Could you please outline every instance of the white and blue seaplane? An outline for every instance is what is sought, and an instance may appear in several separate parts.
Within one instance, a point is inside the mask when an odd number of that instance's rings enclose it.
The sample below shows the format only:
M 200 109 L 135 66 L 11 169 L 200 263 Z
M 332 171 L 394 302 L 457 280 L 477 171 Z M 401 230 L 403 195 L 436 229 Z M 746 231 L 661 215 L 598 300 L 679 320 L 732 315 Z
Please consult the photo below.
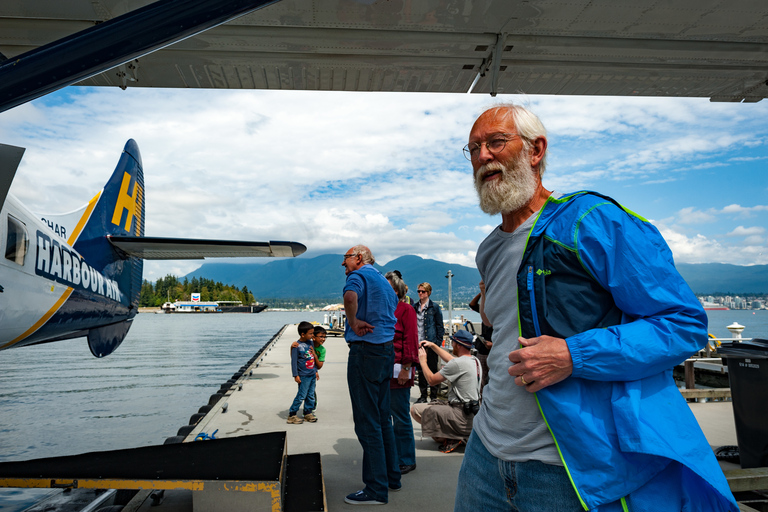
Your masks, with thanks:
M 61 215 L 36 215 L 23 206 L 19 200 L 8 192 L 25 149 L 0 144 L 0 350 L 85 336 L 93 356 L 102 357 L 113 352 L 124 339 L 138 310 L 144 259 L 200 259 L 208 257 L 241 257 L 254 256 L 295 257 L 306 251 L 305 245 L 294 242 L 256 242 L 145 237 L 144 184 L 141 156 L 136 141 L 128 140 L 115 170 L 103 188 L 83 208 Z

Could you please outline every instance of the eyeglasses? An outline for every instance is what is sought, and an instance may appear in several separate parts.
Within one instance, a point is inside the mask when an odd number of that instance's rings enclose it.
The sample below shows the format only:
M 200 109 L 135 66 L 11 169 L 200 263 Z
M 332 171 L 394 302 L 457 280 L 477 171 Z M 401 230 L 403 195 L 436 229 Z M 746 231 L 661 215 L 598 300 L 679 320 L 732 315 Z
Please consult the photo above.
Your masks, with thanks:
M 504 133 L 502 134 L 494 135 L 489 141 L 478 143 L 470 143 L 464 146 L 463 151 L 466 158 L 471 161 L 479 157 L 483 143 L 490 153 L 495 155 L 504 150 L 506 143 L 516 137 L 524 139 L 521 135 Z
M 343 260 L 345 260 L 352 257 L 357 256 L 357 254 L 353 253 L 351 254 L 347 254 L 343 256 Z
M 417 290 L 417 293 L 421 294 L 422 293 L 427 293 L 426 290 Z

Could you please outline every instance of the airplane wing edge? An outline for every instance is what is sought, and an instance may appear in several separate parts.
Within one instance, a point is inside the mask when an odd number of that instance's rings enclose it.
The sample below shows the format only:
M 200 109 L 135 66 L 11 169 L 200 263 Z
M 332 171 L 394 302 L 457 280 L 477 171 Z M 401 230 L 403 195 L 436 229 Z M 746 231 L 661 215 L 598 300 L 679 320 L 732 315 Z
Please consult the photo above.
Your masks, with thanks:
M 280 241 L 261 242 L 249 241 L 152 237 L 138 237 L 110 235 L 108 239 L 112 245 L 129 255 L 148 260 L 201 259 L 216 257 L 294 257 L 298 256 L 306 251 L 306 246 L 298 242 Z

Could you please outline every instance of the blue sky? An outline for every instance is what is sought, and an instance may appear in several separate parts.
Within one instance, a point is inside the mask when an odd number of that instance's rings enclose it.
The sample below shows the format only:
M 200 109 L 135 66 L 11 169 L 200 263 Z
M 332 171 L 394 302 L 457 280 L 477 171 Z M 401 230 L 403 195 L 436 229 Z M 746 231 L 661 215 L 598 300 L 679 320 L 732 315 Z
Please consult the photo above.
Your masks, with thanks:
M 253 240 L 296 240 L 309 246 L 307 256 L 343 252 L 356 243 L 367 243 L 382 263 L 407 253 L 472 266 L 477 245 L 500 220 L 479 211 L 471 179 L 471 169 L 461 152 L 472 122 L 483 109 L 500 101 L 520 102 L 539 114 L 548 130 L 550 154 L 545 187 L 565 192 L 588 188 L 608 195 L 657 224 L 679 263 L 721 262 L 747 265 L 768 263 L 768 100 L 755 104 L 712 103 L 705 99 L 626 98 L 503 95 L 495 99 L 483 95 L 133 89 L 69 88 L 0 114 L 0 140 L 28 148 L 11 191 L 37 213 L 62 213 L 86 203 L 112 173 L 126 139 L 135 138 L 141 150 L 145 169 L 147 226 L 148 235 Z M 145 267 L 145 278 L 155 279 L 169 273 L 186 274 L 201 262 L 149 262 Z

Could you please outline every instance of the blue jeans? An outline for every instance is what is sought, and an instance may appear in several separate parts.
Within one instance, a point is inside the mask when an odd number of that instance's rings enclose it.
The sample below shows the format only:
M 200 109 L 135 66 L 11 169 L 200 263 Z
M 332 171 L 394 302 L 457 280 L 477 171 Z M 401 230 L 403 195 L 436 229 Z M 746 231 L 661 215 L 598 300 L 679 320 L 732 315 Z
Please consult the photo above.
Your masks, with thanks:
M 347 369 L 347 378 L 353 413 L 356 434 L 363 449 L 362 475 L 366 494 L 379 501 L 388 502 L 388 487 L 400 487 L 400 474 L 394 434 L 390 417 L 390 390 L 389 385 L 394 363 L 394 352 L 392 343 L 374 344 L 363 342 L 351 343 Z
M 399 460 L 398 461 L 399 465 L 412 465 L 416 463 L 415 458 L 415 443 L 412 420 L 410 414 L 410 402 L 411 388 L 399 388 L 397 389 L 390 389 L 391 398 L 390 409 L 392 420 L 394 433 Z
M 298 385 L 298 392 L 289 411 L 289 416 L 297 414 L 303 400 L 304 404 L 303 415 L 311 413 L 315 407 L 315 395 L 316 375 L 310 376 L 301 376 L 301 381 Z
M 538 461 L 512 462 L 498 459 L 488 452 L 474 430 L 468 441 L 458 479 L 454 512 L 517 512 L 584 511 L 563 467 L 544 464 Z

